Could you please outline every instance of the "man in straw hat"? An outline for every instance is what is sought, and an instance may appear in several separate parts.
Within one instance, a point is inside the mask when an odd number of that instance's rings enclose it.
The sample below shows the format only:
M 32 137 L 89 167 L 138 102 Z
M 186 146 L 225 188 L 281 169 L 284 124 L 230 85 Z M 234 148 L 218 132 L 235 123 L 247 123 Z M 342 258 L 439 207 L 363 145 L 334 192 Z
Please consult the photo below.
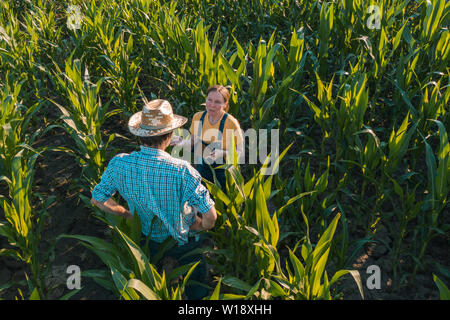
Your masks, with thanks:
M 170 236 L 179 244 L 167 252 L 165 256 L 173 256 L 179 258 L 199 245 L 194 236 L 196 232 L 213 228 L 217 217 L 213 201 L 207 189 L 202 185 L 200 174 L 186 161 L 172 157 L 164 150 L 169 146 L 173 131 L 188 122 L 185 117 L 174 115 L 170 103 L 165 100 L 157 99 L 146 103 L 141 111 L 131 116 L 128 124 L 130 132 L 139 138 L 141 150 L 130 153 L 117 155 L 111 160 L 102 176 L 101 182 L 93 189 L 91 203 L 106 212 L 128 218 L 132 217 L 131 212 L 137 212 L 142 222 L 142 231 L 144 236 L 149 237 L 148 243 L 151 256 L 157 253 L 160 244 Z M 186 286 L 186 293 L 189 299 L 200 299 L 207 294 L 207 290 L 200 286 Z M 206 271 L 203 260 L 196 268 L 191 276 L 191 280 L 202 281 Z M 117 191 L 127 202 L 130 210 L 125 209 L 111 198 Z M 203 258 L 195 255 L 178 261 L 184 264 Z

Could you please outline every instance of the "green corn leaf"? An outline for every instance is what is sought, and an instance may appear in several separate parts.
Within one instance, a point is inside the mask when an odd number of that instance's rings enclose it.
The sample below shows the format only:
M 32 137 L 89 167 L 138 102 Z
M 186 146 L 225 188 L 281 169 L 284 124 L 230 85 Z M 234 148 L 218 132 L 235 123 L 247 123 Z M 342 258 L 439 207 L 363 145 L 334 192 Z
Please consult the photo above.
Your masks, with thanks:
M 279 217 L 280 215 L 281 217 L 282 212 L 289 206 L 296 201 L 304 197 L 312 194 L 318 191 L 315 190 L 313 191 L 307 192 L 299 194 L 291 198 L 287 201 L 285 205 L 284 205 L 276 211 Z
M 298 258 L 296 256 L 292 251 L 293 250 L 289 249 L 289 256 L 294 272 L 295 278 L 295 282 L 298 283 L 302 280 L 305 275 L 305 268 Z
M 326 188 L 328 183 L 328 179 L 330 164 L 330 157 L 328 157 L 327 164 L 327 169 L 316 182 L 315 185 L 314 189 L 318 191 L 318 193 L 322 193 L 324 192 Z
M 5 222 L 0 221 L 0 235 L 8 238 L 8 239 L 11 243 L 14 236 L 14 232 L 10 225 Z M 5 212 L 5 204 L 2 203 L 2 207 Z M 0 200 L 2 200 L 3 196 L 0 196 Z
M 421 37 L 426 41 L 431 41 L 438 29 L 445 5 L 446 0 L 437 0 L 433 1 L 427 0 L 426 3 L 427 6 L 426 11 L 426 16 L 423 22 L 422 32 Z
M 161 276 L 156 272 L 155 268 L 150 265 L 148 259 L 138 245 L 137 245 L 125 234 L 121 230 L 114 226 L 114 230 L 119 234 L 125 243 L 130 254 L 133 259 L 133 262 L 139 273 L 140 278 L 147 284 L 154 285 L 157 290 L 161 289 Z
M 441 121 L 432 119 L 431 121 L 435 122 L 438 126 L 439 130 L 440 144 L 439 150 L 438 157 L 439 160 L 443 160 L 450 152 L 450 146 L 446 129 L 444 125 Z
M 244 299 L 247 300 L 251 298 L 258 290 L 260 286 L 260 284 L 262 280 L 263 279 L 259 279 L 255 284 L 255 285 L 252 286 L 254 287 L 251 287 Z
M 25 259 L 26 261 L 25 257 L 21 257 L 23 256 L 16 250 L 10 249 L 6 249 L 2 248 L 1 250 L 0 248 L 0 256 L 5 256 L 13 258 L 19 260 L 17 261 L 22 261 L 26 262 Z
M 433 279 L 435 283 L 439 290 L 441 300 L 450 300 L 450 291 L 444 283 L 434 274 L 433 275 Z
M 275 237 L 273 228 L 267 208 L 267 205 L 265 199 L 263 190 L 261 184 L 258 183 L 256 187 L 255 200 L 256 198 L 256 214 L 257 230 L 263 235 L 267 242 L 272 243 L 272 239 Z
M 30 297 L 29 300 L 41 300 L 40 296 L 39 295 L 37 288 L 34 288 Z
M 272 280 L 269 280 L 270 288 L 269 286 L 268 290 L 272 297 L 284 297 L 286 296 L 286 292 L 283 289 L 279 284 Z
M 357 285 L 358 289 L 363 300 L 365 299 L 364 296 L 363 286 L 359 272 L 356 270 L 340 270 L 338 271 L 337 271 L 330 281 L 329 285 L 331 286 L 343 276 L 346 274 L 350 273 L 355 281 Z
M 314 265 L 312 280 L 312 294 L 315 296 L 319 295 L 319 292 L 322 286 L 321 282 L 322 276 L 325 270 L 325 268 L 328 258 L 328 256 L 330 248 L 328 246 L 328 249 L 322 254 L 318 260 Z
M 275 163 L 271 163 L 272 169 L 271 171 L 270 169 L 270 173 L 274 173 L 278 171 L 279 164 L 280 162 L 284 157 L 287 152 L 291 147 L 294 144 L 292 143 L 288 146 L 287 146 L 274 162 Z M 269 175 L 269 161 L 273 160 L 271 156 L 272 152 L 266 157 L 266 158 L 258 174 L 263 175 Z
M 190 264 L 183 265 L 173 269 L 167 277 L 167 281 L 169 282 L 185 274 L 192 268 L 195 263 L 188 263 Z
M 246 293 L 251 291 L 253 288 L 254 287 L 250 285 L 244 281 L 232 276 L 227 276 L 226 274 L 223 278 L 222 282 L 227 285 L 234 288 L 241 290 Z
M 393 40 L 393 47 L 391 53 L 392 56 L 399 45 L 402 35 L 405 28 L 407 24 L 407 22 L 405 22 L 403 26 L 397 33 L 394 39 Z
M 150 300 L 161 300 L 160 296 L 147 286 L 145 283 L 138 279 L 129 279 L 127 283 L 126 288 L 131 288 L 137 291 L 142 294 L 145 299 Z
M 218 282 L 214 290 L 209 299 L 210 300 L 219 300 L 220 288 L 222 280 L 222 278 L 219 278 Z
M 110 269 L 113 281 L 115 285 L 115 286 L 125 300 L 139 300 L 139 296 L 134 292 L 132 290 L 128 290 L 127 285 L 127 279 L 113 266 L 111 266 Z
M 334 235 L 334 233 L 336 229 L 338 221 L 340 218 L 341 214 L 339 213 L 337 213 L 328 227 L 322 235 L 319 240 L 316 246 L 316 248 L 320 247 L 323 244 L 331 241 Z
M 202 261 L 199 261 L 195 263 L 191 266 L 183 280 L 183 282 L 182 287 L 184 288 L 190 277 L 195 269 L 200 263 Z

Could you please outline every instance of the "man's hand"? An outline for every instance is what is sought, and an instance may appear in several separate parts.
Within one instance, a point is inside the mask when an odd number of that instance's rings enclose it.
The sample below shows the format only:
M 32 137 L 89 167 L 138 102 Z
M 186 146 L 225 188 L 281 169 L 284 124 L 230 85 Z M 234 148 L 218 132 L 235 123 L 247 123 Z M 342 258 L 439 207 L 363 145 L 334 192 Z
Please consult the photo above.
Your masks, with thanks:
M 107 200 L 103 203 L 98 201 L 93 198 L 91 198 L 91 204 L 95 205 L 96 206 L 103 211 L 117 216 L 121 216 L 126 218 L 128 219 L 132 218 L 131 212 L 122 206 L 118 204 L 111 198 Z
M 214 206 L 212 206 L 210 210 L 199 217 L 200 216 L 196 215 L 196 219 L 192 226 L 191 224 L 190 230 L 195 231 L 200 231 L 212 229 L 214 227 L 217 217 L 216 211 Z
M 201 218 L 197 215 L 196 214 L 194 223 L 190 226 L 190 230 L 195 231 L 200 231 L 204 230 L 202 228 L 202 218 Z

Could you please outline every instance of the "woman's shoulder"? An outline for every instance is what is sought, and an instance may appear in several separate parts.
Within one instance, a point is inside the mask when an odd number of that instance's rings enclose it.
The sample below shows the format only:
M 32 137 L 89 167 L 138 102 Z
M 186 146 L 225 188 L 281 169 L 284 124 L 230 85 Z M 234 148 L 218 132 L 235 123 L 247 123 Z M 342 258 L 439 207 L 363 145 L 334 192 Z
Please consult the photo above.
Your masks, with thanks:
M 228 113 L 227 120 L 228 121 L 235 127 L 239 127 L 240 129 L 240 124 L 239 122 L 232 114 Z
M 194 120 L 199 120 L 204 112 L 204 109 L 203 111 L 199 111 L 194 114 L 192 118 L 193 120 L 196 119 Z

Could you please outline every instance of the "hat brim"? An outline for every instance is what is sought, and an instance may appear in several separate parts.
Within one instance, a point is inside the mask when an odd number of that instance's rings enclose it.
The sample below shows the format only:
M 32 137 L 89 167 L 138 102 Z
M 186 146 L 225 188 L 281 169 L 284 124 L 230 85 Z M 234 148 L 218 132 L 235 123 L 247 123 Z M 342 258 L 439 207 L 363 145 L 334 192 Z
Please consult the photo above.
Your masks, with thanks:
M 140 126 L 141 122 L 141 118 L 142 110 L 132 115 L 128 123 L 128 128 L 132 134 L 140 137 L 144 137 L 159 136 L 170 132 L 182 126 L 189 120 L 185 117 L 173 114 L 174 119 L 171 124 L 164 128 L 160 129 L 145 129 Z

